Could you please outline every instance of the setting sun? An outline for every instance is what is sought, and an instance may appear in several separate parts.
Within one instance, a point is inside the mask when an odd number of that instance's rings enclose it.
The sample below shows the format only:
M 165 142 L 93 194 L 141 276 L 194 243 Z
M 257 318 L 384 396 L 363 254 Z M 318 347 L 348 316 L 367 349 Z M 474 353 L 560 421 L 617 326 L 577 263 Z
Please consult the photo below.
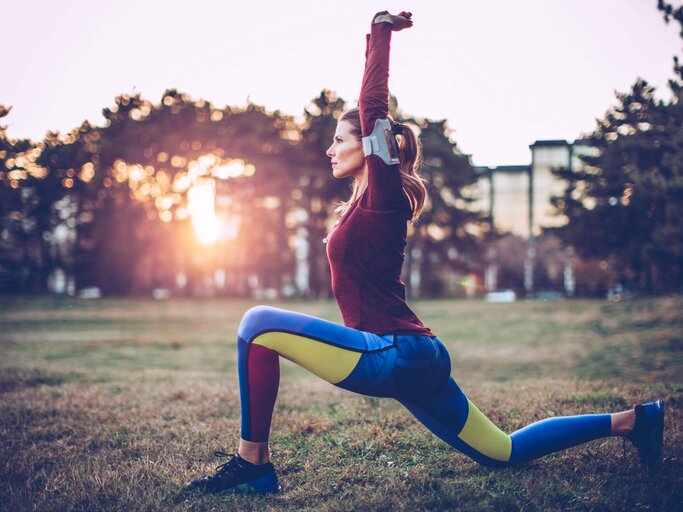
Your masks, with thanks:
M 217 241 L 219 228 L 217 218 L 215 214 L 215 185 L 213 180 L 205 180 L 192 186 L 188 191 L 188 211 L 191 217 L 194 230 L 198 240 L 204 245 L 211 245 Z

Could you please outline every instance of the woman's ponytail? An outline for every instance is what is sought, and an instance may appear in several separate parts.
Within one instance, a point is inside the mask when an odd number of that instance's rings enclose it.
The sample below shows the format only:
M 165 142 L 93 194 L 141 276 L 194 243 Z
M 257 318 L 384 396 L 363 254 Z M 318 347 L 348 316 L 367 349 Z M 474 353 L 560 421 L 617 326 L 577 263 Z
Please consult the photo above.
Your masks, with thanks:
M 418 172 L 421 162 L 421 145 L 413 130 L 410 126 L 404 124 L 392 122 L 392 132 L 398 136 L 399 165 L 402 181 L 403 188 L 408 196 L 412 213 L 411 220 L 416 222 L 425 205 L 427 196 L 427 191 L 424 179 L 420 176 Z
M 392 127 L 392 133 L 397 137 L 399 157 L 399 167 L 403 188 L 409 200 L 412 222 L 416 222 L 425 205 L 427 194 L 425 182 L 418 172 L 421 161 L 421 145 L 412 128 L 406 124 L 397 123 L 390 119 Z M 349 122 L 352 127 L 351 134 L 360 141 L 362 136 L 361 131 L 360 112 L 356 107 L 343 113 L 339 120 Z M 358 183 L 354 182 L 353 191 L 350 200 L 343 203 L 335 210 L 342 215 L 360 196 Z

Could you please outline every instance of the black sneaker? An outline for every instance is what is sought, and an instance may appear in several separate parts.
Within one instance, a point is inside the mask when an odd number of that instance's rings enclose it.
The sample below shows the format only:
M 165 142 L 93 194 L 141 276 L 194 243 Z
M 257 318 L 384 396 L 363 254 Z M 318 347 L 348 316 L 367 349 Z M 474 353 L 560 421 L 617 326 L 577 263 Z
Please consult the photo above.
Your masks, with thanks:
M 637 405 L 635 407 L 636 420 L 633 430 L 625 437 L 637 448 L 641 461 L 648 469 L 653 470 L 660 466 L 662 457 L 664 418 L 665 411 L 662 399 L 656 401 Z
M 185 487 L 186 492 L 197 490 L 209 494 L 219 494 L 229 492 L 253 492 L 262 494 L 279 492 L 280 488 L 273 464 L 269 462 L 262 465 L 255 465 L 243 459 L 237 454 L 229 454 L 216 450 L 215 457 L 230 457 L 229 461 L 218 466 L 214 475 L 187 483 Z

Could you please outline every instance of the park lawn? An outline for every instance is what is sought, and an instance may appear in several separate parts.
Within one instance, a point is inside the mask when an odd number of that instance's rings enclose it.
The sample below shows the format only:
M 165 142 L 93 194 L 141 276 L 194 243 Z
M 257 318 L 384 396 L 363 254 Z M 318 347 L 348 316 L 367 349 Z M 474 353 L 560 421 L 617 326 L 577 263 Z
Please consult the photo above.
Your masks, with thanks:
M 450 350 L 454 376 L 467 395 L 499 426 L 508 432 L 548 416 L 620 410 L 640 401 L 663 397 L 667 406 L 664 465 L 653 475 L 640 469 L 635 451 L 629 444 L 624 457 L 621 439 L 601 440 L 515 468 L 496 470 L 481 467 L 433 436 L 396 402 L 359 396 L 333 387 L 285 360 L 273 426 L 272 451 L 284 491 L 276 496 L 184 496 L 179 492 L 184 482 L 213 471 L 213 450 L 234 451 L 239 434 L 239 397 L 237 385 L 235 333 L 244 312 L 256 303 L 243 300 L 181 300 L 0 298 L 0 510 L 663 510 L 680 510 L 683 497 L 682 399 L 683 395 L 683 297 L 672 297 L 611 303 L 595 301 L 523 302 L 504 304 L 449 300 L 415 302 L 415 310 Z M 272 305 L 341 321 L 334 302 L 277 302 Z

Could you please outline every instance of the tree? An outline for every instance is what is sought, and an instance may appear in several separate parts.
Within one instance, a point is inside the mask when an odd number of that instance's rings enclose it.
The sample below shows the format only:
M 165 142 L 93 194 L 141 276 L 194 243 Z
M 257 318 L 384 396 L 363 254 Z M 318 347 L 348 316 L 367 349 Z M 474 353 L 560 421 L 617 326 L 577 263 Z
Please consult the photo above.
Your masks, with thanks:
M 597 156 L 581 157 L 586 164 L 581 170 L 559 169 L 555 174 L 567 183 L 566 193 L 553 201 L 559 213 L 567 216 L 569 223 L 557 231 L 564 240 L 575 247 L 581 257 L 602 259 L 618 280 L 646 293 L 661 293 L 679 290 L 683 284 L 683 100 L 683 76 L 677 57 L 674 61 L 675 78 L 669 84 L 672 95 L 670 101 L 656 100 L 654 88 L 640 78 L 628 93 L 617 95 L 619 104 L 608 111 L 588 140 L 598 151 Z M 667 21 L 671 18 L 677 20 L 683 29 L 683 6 L 675 9 L 661 0 L 657 7 L 664 12 Z
M 414 124 L 419 128 L 423 154 L 421 172 L 428 185 L 428 202 L 419 220 L 413 227 L 414 233 L 407 246 L 407 260 L 408 276 L 417 270 L 420 284 L 419 289 L 409 289 L 410 294 L 418 296 L 433 296 L 443 293 L 443 284 L 437 272 L 445 267 L 461 272 L 470 272 L 477 266 L 479 245 L 485 230 L 484 219 L 480 213 L 472 211 L 470 207 L 472 200 L 466 193 L 467 188 L 477 182 L 477 176 L 467 157 L 461 153 L 456 143 L 451 140 L 451 132 L 445 120 L 434 121 L 407 117 L 405 122 Z
M 325 248 L 324 241 L 331 228 L 330 220 L 336 217 L 334 211 L 341 201 L 348 198 L 351 183 L 350 179 L 338 180 L 332 178 L 329 157 L 325 156 L 336 129 L 337 120 L 345 110 L 345 101 L 330 90 L 323 90 L 304 110 L 304 122 L 301 128 L 301 138 L 297 148 L 297 159 L 300 175 L 294 183 L 294 193 L 300 198 L 297 205 L 305 222 L 306 237 L 308 249 L 307 261 L 309 278 L 308 293 L 314 298 L 331 295 L 330 277 Z
M 29 293 L 44 292 L 47 285 L 47 277 L 54 254 L 48 249 L 49 241 L 44 234 L 51 228 L 53 216 L 52 204 L 60 198 L 61 186 L 48 176 L 39 161 L 42 145 L 36 145 L 27 139 L 18 140 L 8 139 L 4 125 L 0 127 L 0 287 L 16 293 Z M 8 115 L 11 109 L 0 105 L 0 119 Z
M 467 159 L 450 138 L 451 133 L 445 120 L 431 121 L 408 116 L 401 112 L 395 97 L 390 96 L 390 113 L 395 120 L 414 125 L 419 133 L 423 151 L 421 170 L 428 183 L 428 203 L 418 223 L 412 227 L 406 248 L 407 274 L 413 269 L 420 275 L 420 288 L 414 291 L 415 295 L 435 295 L 443 292 L 443 284 L 439 269 L 452 268 L 462 271 L 472 269 L 479 240 L 472 228 L 480 223 L 480 215 L 469 210 L 468 206 L 471 201 L 465 194 L 466 188 L 476 182 L 474 170 Z M 302 197 L 301 206 L 308 216 L 307 229 L 309 244 L 309 265 L 311 294 L 318 297 L 323 290 L 329 290 L 329 277 L 323 245 L 319 244 L 331 227 L 330 220 L 336 217 L 334 210 L 341 200 L 348 198 L 351 181 L 330 179 L 329 159 L 325 154 L 336 128 L 337 120 L 346 108 L 345 102 L 330 91 L 323 90 L 305 111 L 306 117 L 302 132 L 299 156 L 302 169 L 306 171 L 302 177 Z M 406 279 L 409 293 L 411 279 Z

